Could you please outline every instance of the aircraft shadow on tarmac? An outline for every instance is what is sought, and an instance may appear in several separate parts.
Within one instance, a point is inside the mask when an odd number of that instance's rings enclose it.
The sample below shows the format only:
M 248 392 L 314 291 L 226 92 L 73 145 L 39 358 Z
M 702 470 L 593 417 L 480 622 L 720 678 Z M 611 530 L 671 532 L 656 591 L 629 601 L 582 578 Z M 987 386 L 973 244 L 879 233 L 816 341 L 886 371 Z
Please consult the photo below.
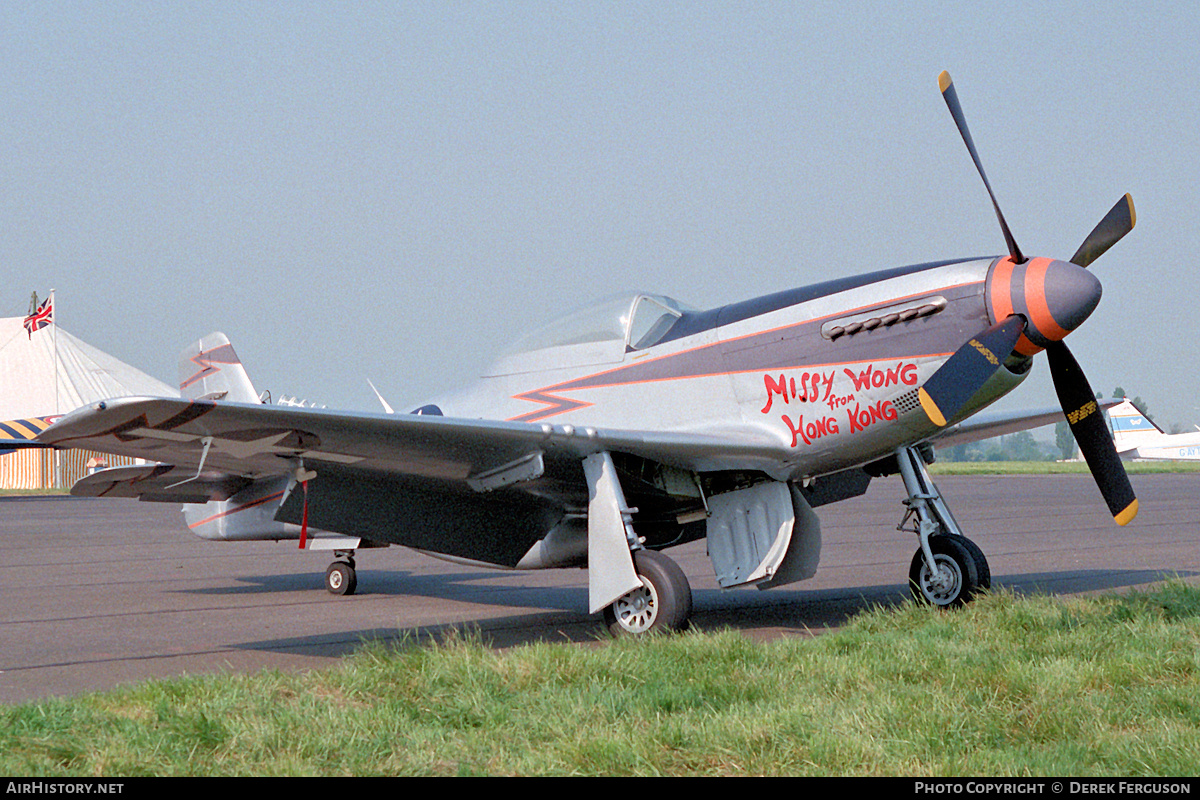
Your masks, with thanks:
M 357 593 L 350 597 L 335 597 L 325 592 L 323 576 L 318 573 L 254 576 L 238 576 L 239 585 L 233 586 L 177 590 L 183 593 L 216 596 L 283 593 L 294 592 L 312 593 L 333 602 L 351 604 L 358 598 L 386 595 L 398 598 L 415 597 L 488 605 L 517 606 L 541 609 L 577 610 L 587 605 L 586 576 L 578 586 L 498 585 L 488 583 L 498 578 L 510 578 L 516 573 L 479 570 L 448 573 L 424 574 L 402 570 L 377 571 L 360 569 Z
M 523 588 L 470 586 L 480 575 L 466 572 L 458 576 L 409 577 L 400 589 L 391 585 L 384 593 L 400 596 L 405 594 L 447 599 L 484 605 L 527 606 L 538 612 L 488 618 L 470 622 L 427 626 L 365 629 L 235 644 L 236 648 L 332 657 L 348 655 L 370 642 L 393 645 L 409 642 L 441 641 L 468 633 L 492 647 L 508 647 L 539 642 L 600 642 L 607 638 L 601 619 L 585 614 L 587 587 L 535 587 Z M 907 585 L 892 585 L 813 591 L 774 591 L 768 594 L 748 591 L 695 590 L 692 628 L 704 631 L 737 630 L 757 639 L 816 634 L 841 627 L 857 615 L 870 609 L 894 607 L 912 600 Z M 1117 591 L 1146 586 L 1175 578 L 1194 578 L 1200 573 L 1153 570 L 1078 570 L 999 576 L 992 586 L 1023 596 Z M 376 584 L 371 593 L 380 593 Z

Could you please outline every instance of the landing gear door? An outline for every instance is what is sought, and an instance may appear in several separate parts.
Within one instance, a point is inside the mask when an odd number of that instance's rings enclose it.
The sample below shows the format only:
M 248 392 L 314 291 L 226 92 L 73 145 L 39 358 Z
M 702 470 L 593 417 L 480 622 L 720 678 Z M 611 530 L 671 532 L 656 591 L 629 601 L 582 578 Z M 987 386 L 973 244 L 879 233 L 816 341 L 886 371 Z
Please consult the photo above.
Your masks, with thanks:
M 770 481 L 747 488 L 710 497 L 707 533 L 708 552 L 719 584 L 725 588 L 768 581 L 775 577 L 791 548 L 796 519 L 792 493 L 787 482 Z

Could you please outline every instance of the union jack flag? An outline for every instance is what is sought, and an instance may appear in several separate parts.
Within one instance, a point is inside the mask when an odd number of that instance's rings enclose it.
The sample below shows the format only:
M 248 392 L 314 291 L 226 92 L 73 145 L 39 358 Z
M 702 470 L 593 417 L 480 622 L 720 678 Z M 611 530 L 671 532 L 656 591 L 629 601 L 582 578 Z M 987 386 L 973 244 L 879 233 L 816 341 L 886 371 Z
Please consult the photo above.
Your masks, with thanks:
M 50 325 L 53 321 L 52 297 L 46 299 L 34 309 L 33 307 L 36 302 L 36 294 L 33 303 L 31 303 L 31 312 L 24 320 L 24 326 L 28 333 L 30 340 L 33 332 Z

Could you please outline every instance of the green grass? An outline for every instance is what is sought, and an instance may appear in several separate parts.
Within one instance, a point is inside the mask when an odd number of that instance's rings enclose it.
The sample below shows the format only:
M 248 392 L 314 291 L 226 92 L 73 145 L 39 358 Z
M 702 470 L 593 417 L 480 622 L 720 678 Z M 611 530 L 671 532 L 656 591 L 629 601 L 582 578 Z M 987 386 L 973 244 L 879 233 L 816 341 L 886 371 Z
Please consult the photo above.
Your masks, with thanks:
M 468 637 L 387 649 L 371 645 L 336 669 L 298 674 L 271 672 L 155 682 L 119 691 L 0 709 L 0 774 L 28 776 L 245 775 L 634 775 L 1191 776 L 1200 771 L 1200 589 L 1174 582 L 1155 592 L 1087 599 L 1019 598 L 1006 592 L 993 595 L 948 614 L 914 604 L 864 613 L 838 632 L 757 643 L 728 631 L 581 646 L 540 644 L 498 651 Z

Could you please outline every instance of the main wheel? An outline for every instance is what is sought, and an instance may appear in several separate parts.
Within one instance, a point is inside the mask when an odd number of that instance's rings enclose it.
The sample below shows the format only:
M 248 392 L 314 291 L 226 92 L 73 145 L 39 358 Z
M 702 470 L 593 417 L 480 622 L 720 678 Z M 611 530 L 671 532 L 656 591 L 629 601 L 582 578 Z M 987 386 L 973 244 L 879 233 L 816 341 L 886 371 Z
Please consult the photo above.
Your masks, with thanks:
M 910 569 L 910 585 L 913 595 L 918 601 L 941 607 L 958 607 L 967 602 L 990 582 L 990 575 L 982 552 L 968 540 L 955 536 L 934 536 L 929 539 L 929 545 L 934 557 L 936 573 L 929 568 L 921 548 L 916 551 Z M 986 572 L 981 583 L 980 562 Z
M 964 537 L 956 537 L 958 542 L 965 546 L 972 556 L 975 562 L 978 579 L 978 587 L 981 589 L 990 589 L 991 583 L 990 567 L 985 555 L 979 547 L 971 540 Z
M 335 595 L 351 595 L 355 593 L 357 584 L 356 571 L 351 564 L 340 561 L 335 561 L 329 565 L 325 578 L 326 590 Z
M 604 610 L 604 616 L 610 632 L 616 636 L 635 635 L 656 632 L 680 631 L 686 629 L 692 609 L 692 595 L 686 576 L 674 561 L 658 552 L 638 549 L 633 555 L 635 568 L 642 585 L 618 599 Z

